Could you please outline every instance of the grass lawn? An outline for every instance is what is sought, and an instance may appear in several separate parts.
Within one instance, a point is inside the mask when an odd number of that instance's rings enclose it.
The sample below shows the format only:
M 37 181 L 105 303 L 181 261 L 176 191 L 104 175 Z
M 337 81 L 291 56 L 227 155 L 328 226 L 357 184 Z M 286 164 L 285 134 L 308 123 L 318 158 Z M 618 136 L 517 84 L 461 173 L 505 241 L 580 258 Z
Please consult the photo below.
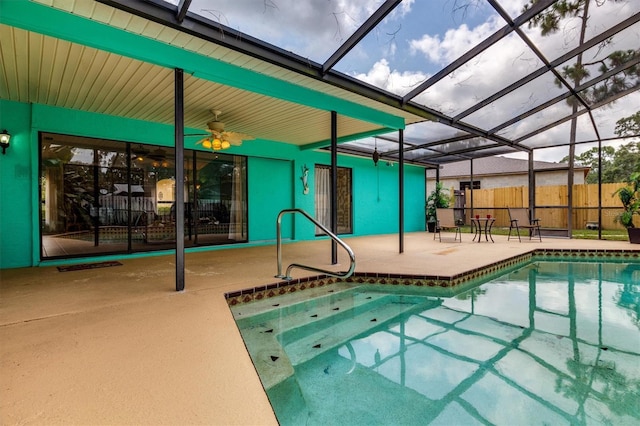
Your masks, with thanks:
M 602 230 L 602 239 L 607 240 L 628 241 L 628 236 L 627 232 L 624 228 L 623 230 Z M 598 239 L 598 230 L 578 229 L 573 229 L 573 238 L 580 239 Z M 509 235 L 509 227 L 495 227 L 491 230 L 493 235 Z M 462 226 L 461 229 L 462 233 L 471 233 L 471 229 L 470 226 Z

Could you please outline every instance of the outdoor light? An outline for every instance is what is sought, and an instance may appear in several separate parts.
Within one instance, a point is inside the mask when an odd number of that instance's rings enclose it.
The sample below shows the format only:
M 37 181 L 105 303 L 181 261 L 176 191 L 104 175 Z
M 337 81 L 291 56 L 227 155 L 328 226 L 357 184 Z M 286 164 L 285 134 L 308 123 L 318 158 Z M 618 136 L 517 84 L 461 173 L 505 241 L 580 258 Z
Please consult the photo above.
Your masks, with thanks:
M 6 149 L 10 146 L 10 142 L 11 136 L 8 131 L 5 128 L 0 134 L 0 147 L 2 148 L 2 152 L 3 156 L 6 152 Z
M 375 146 L 374 151 L 372 156 L 375 167 L 376 167 L 379 160 L 380 156 L 377 150 L 377 139 L 375 139 Z
M 214 151 L 224 150 L 230 148 L 231 144 L 228 140 L 221 138 L 212 136 L 211 138 L 204 139 L 201 143 L 204 148 L 210 149 Z
M 219 138 L 215 138 L 212 143 L 212 149 L 215 150 L 221 150 L 222 148 L 222 142 Z

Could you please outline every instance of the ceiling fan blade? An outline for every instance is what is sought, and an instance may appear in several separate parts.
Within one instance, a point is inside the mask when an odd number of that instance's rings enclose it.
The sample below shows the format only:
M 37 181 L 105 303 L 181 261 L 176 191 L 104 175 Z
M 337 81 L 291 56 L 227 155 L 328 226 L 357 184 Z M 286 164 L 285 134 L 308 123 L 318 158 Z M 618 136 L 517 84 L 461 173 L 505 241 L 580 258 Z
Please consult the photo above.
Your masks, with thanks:
M 247 134 L 234 132 L 225 132 L 223 137 L 232 143 L 235 142 L 241 142 L 245 140 L 251 140 L 255 139 L 254 137 Z

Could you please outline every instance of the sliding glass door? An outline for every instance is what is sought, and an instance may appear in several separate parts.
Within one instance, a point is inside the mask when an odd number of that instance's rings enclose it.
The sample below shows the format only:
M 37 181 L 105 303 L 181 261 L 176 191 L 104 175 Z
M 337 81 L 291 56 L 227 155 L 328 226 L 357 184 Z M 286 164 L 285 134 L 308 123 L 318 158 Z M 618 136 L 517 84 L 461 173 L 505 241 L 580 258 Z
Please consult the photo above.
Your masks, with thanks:
M 40 169 L 41 259 L 60 258 L 112 253 L 144 251 L 174 248 L 176 239 L 175 212 L 176 203 L 175 158 L 172 148 L 44 133 L 40 136 L 41 148 Z M 247 241 L 246 162 L 245 157 L 186 150 L 185 155 L 185 236 L 185 246 L 224 244 Z

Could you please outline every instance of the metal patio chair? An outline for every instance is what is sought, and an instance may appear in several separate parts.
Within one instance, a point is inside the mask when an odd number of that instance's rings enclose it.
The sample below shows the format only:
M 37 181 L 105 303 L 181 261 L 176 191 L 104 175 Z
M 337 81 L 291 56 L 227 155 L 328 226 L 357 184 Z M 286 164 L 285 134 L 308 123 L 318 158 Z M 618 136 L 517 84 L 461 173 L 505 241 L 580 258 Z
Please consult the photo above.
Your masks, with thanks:
M 525 229 L 529 230 L 529 239 L 531 239 L 536 230 L 541 243 L 540 219 L 530 219 L 529 210 L 528 208 L 508 208 L 510 219 L 510 224 L 508 240 L 510 240 L 512 230 L 515 229 L 517 233 L 520 242 L 521 242 L 520 229 Z
M 456 233 L 453 240 L 461 242 L 461 234 L 460 225 L 456 223 L 454 215 L 454 210 L 447 208 L 436 208 L 436 225 L 435 229 L 434 238 L 435 240 L 435 234 L 438 234 L 440 242 L 442 241 L 441 236 L 441 230 L 455 229 Z

